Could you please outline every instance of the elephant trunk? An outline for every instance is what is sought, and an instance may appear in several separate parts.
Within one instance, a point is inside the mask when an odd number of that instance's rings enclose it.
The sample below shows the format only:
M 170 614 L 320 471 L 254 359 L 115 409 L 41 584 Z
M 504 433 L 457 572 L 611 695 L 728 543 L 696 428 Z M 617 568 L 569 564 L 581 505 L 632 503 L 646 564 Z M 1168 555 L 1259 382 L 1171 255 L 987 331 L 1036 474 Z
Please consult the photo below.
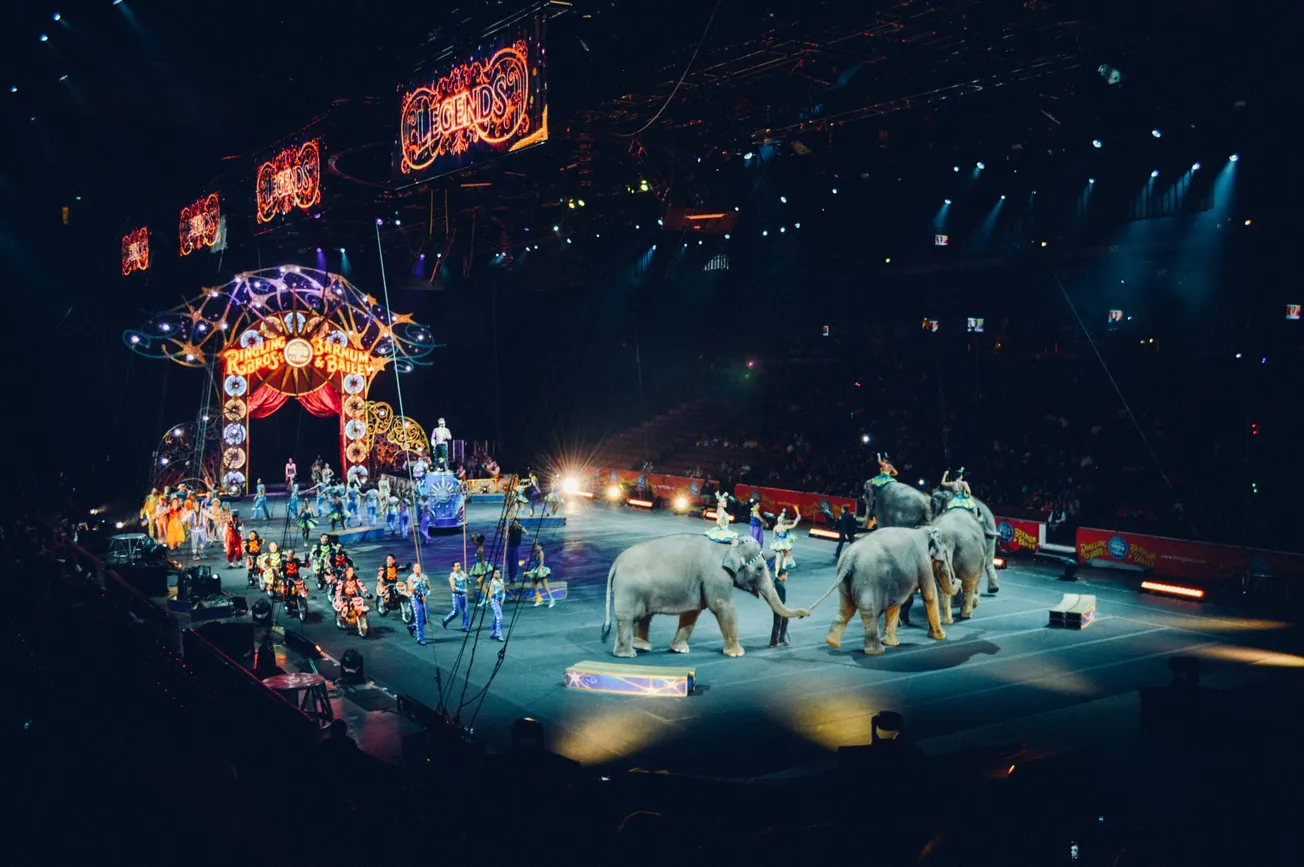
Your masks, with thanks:
M 951 556 L 947 555 L 944 559 L 932 561 L 932 571 L 941 593 L 948 596 L 953 596 L 961 590 L 960 585 L 954 581 L 954 571 Z
M 779 598 L 772 581 L 768 579 L 758 586 L 758 593 L 767 603 L 774 612 L 783 618 L 797 618 L 810 616 L 810 612 L 805 609 L 790 609 Z

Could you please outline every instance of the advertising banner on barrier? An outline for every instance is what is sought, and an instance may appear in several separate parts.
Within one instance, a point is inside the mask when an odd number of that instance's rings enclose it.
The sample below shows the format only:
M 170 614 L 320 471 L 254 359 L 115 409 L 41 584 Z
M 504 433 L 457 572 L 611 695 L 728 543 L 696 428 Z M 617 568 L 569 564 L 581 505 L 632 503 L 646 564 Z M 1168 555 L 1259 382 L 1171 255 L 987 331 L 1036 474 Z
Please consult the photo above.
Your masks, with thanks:
M 610 468 L 599 468 L 594 473 L 592 484 L 595 494 L 602 495 L 609 484 L 617 484 L 632 489 L 642 487 L 657 497 L 666 498 L 679 493 L 684 493 L 691 497 L 700 496 L 704 484 L 716 484 L 708 480 L 658 473 L 644 473 L 634 470 L 618 470 Z
M 995 516 L 998 538 L 998 550 L 1008 553 L 1039 550 L 1044 538 L 1043 529 L 1044 525 L 1039 522 Z
M 1248 571 L 1281 576 L 1304 574 L 1304 555 L 1205 543 L 1090 528 L 1078 528 L 1076 538 L 1077 556 L 1080 562 L 1102 560 L 1144 567 L 1163 577 L 1194 582 L 1205 582 L 1234 579 Z
M 839 514 L 843 504 L 848 505 L 854 513 L 856 509 L 856 502 L 854 498 L 838 497 L 740 483 L 735 486 L 734 495 L 741 500 L 746 501 L 755 493 L 759 494 L 763 511 L 778 514 L 781 509 L 794 506 L 799 509 L 804 519 L 812 521 L 819 521 L 820 505 L 825 502 L 835 517 Z

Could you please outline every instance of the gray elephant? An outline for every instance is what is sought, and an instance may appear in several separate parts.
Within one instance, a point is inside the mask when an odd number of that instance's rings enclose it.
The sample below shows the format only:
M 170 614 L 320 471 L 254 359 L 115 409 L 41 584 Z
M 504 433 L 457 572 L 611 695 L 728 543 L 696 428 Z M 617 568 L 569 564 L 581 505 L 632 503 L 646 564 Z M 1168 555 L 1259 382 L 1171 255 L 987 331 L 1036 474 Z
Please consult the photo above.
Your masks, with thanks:
M 1000 592 L 999 581 L 994 561 L 998 536 L 994 513 L 984 502 L 975 497 L 969 498 L 977 509 L 977 514 L 960 506 L 950 507 L 955 496 L 951 491 L 941 488 L 931 496 L 931 507 L 936 518 L 948 513 L 966 514 L 977 519 L 982 531 L 985 543 L 985 551 L 984 572 L 986 576 L 987 592 L 993 594 Z
M 864 628 L 864 653 L 882 654 L 885 645 L 896 646 L 899 642 L 896 633 L 901 604 L 918 588 L 924 599 L 930 628 L 929 637 L 938 640 L 946 638 L 940 622 L 938 590 L 950 597 L 957 592 L 949 544 L 938 530 L 931 528 L 910 529 L 889 527 L 880 529 L 853 544 L 838 562 L 838 589 L 840 605 L 825 640 L 831 647 L 840 648 L 842 635 L 852 615 L 859 610 Z M 880 641 L 878 616 L 885 612 L 884 635 Z
M 701 611 L 709 608 L 718 620 L 724 639 L 724 655 L 735 657 L 745 654 L 739 642 L 732 590 L 737 587 L 765 600 L 774 612 L 785 618 L 810 616 L 806 609 L 789 609 L 778 597 L 763 551 L 754 539 L 745 536 L 730 544 L 714 542 L 702 534 L 679 534 L 642 542 L 624 550 L 616 559 L 609 570 L 606 593 L 606 617 L 603 630 L 604 639 L 610 630 L 613 595 L 617 629 L 614 656 L 635 657 L 637 650 L 652 650 L 647 636 L 652 615 L 659 614 L 679 615 L 679 627 L 669 649 L 678 653 L 688 653 L 688 642 Z
M 951 553 L 951 565 L 954 577 L 959 583 L 962 596 L 960 619 L 971 618 L 973 609 L 978 605 L 978 583 L 985 573 L 984 562 L 991 566 L 991 560 L 981 526 L 971 515 L 960 509 L 946 510 L 934 519 L 929 526 L 938 532 L 940 538 Z M 949 625 L 953 622 L 950 602 L 941 606 L 942 624 Z

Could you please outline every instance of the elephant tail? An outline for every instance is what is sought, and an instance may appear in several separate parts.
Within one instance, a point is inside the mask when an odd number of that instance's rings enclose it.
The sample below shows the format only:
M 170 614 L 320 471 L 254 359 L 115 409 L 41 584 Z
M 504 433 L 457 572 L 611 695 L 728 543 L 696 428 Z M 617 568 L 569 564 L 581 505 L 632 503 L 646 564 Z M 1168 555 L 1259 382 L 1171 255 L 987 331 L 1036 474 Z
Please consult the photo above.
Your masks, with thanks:
M 604 639 L 609 635 L 611 624 L 611 589 L 615 571 L 615 565 L 614 562 L 609 570 L 606 587 L 605 602 L 605 618 L 602 633 Z

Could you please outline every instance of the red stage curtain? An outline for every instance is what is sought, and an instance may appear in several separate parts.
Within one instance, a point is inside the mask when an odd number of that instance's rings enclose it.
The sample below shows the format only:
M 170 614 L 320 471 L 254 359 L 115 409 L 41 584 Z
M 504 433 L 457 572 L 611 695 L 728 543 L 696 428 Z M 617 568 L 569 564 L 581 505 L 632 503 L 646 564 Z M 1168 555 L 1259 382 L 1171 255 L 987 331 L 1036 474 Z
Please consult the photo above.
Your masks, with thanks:
M 322 387 L 310 393 L 299 397 L 300 403 L 313 415 L 319 417 L 339 416 L 342 411 L 342 403 L 340 393 L 328 382 Z
M 265 384 L 251 394 L 248 403 L 249 417 L 254 418 L 262 418 L 271 415 L 283 406 L 288 399 L 288 395 L 280 392 Z

